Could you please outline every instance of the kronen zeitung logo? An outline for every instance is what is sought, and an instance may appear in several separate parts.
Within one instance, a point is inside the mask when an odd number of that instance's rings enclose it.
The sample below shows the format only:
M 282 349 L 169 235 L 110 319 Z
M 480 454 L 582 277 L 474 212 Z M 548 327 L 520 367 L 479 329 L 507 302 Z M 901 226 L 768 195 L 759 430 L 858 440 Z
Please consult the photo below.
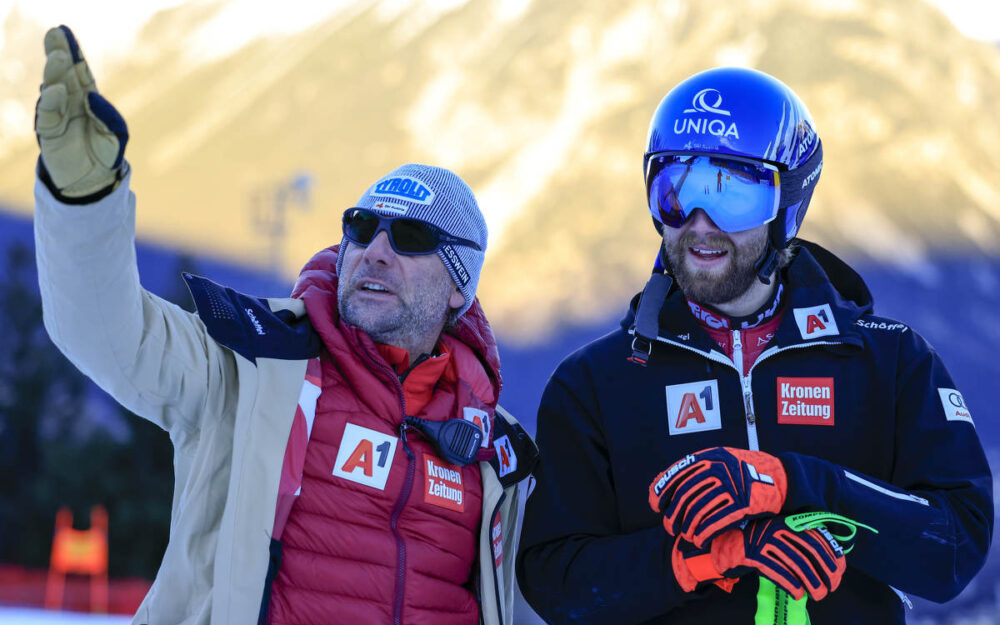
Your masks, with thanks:
M 692 101 L 692 107 L 684 110 L 684 114 L 692 116 L 678 118 L 674 120 L 674 134 L 708 134 L 721 137 L 733 137 L 739 140 L 739 135 L 736 123 L 714 117 L 696 116 L 705 113 L 727 117 L 731 117 L 731 112 L 720 107 L 722 103 L 722 95 L 718 90 L 711 88 L 705 88 L 696 93 Z

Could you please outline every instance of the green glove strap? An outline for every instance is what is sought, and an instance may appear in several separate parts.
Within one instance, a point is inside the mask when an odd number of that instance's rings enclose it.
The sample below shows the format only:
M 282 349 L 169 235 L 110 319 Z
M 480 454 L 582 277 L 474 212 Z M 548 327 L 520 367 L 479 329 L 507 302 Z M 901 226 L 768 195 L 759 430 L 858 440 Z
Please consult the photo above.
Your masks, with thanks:
M 846 517 L 829 512 L 820 511 L 818 512 L 809 512 L 787 516 L 784 522 L 794 531 L 802 531 L 822 526 L 839 542 L 844 549 L 845 555 L 853 549 L 853 542 L 859 528 L 867 529 L 878 535 L 878 531 L 874 528 L 852 520 Z
M 765 577 L 759 577 L 759 588 L 757 596 L 757 608 L 754 625 L 810 625 L 810 620 L 807 608 L 808 594 L 798 601 Z M 877 534 L 879 530 L 843 516 L 824 511 L 787 515 L 785 522 L 788 527 L 796 532 L 823 527 L 844 547 L 844 553 L 850 553 L 859 527 Z

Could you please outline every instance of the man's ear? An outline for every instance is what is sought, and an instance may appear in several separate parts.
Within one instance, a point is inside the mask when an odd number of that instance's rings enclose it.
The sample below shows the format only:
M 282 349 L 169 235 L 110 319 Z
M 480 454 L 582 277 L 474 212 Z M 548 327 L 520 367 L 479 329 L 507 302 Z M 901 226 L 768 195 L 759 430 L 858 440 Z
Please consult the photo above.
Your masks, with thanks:
M 466 301 L 465 297 L 462 293 L 457 286 L 456 286 L 450 297 L 449 302 L 449 308 L 460 309 L 465 305 Z

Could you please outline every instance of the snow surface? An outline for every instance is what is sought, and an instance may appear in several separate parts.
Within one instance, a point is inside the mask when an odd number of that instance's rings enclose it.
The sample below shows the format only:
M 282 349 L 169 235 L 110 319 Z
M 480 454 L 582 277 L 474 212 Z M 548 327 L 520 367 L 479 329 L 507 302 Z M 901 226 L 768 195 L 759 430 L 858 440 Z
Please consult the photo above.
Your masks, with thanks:
M 83 613 L 50 611 L 28 608 L 7 608 L 0 606 L 0 622 L 4 625 L 123 625 L 131 622 L 131 616 L 111 615 L 96 615 Z

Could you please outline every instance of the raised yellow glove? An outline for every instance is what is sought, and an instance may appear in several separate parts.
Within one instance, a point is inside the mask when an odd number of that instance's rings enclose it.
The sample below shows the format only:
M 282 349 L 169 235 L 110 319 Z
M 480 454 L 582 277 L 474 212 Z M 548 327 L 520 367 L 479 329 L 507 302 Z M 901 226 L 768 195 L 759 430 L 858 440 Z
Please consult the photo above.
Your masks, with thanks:
M 44 43 L 47 57 L 39 99 L 36 106 L 35 129 L 41 151 L 39 175 L 52 192 L 62 199 L 74 200 L 78 203 L 96 200 L 114 189 L 120 177 L 125 146 L 128 138 L 127 128 L 123 118 L 113 106 L 97 92 L 93 77 L 71 30 L 64 25 L 46 32 Z

